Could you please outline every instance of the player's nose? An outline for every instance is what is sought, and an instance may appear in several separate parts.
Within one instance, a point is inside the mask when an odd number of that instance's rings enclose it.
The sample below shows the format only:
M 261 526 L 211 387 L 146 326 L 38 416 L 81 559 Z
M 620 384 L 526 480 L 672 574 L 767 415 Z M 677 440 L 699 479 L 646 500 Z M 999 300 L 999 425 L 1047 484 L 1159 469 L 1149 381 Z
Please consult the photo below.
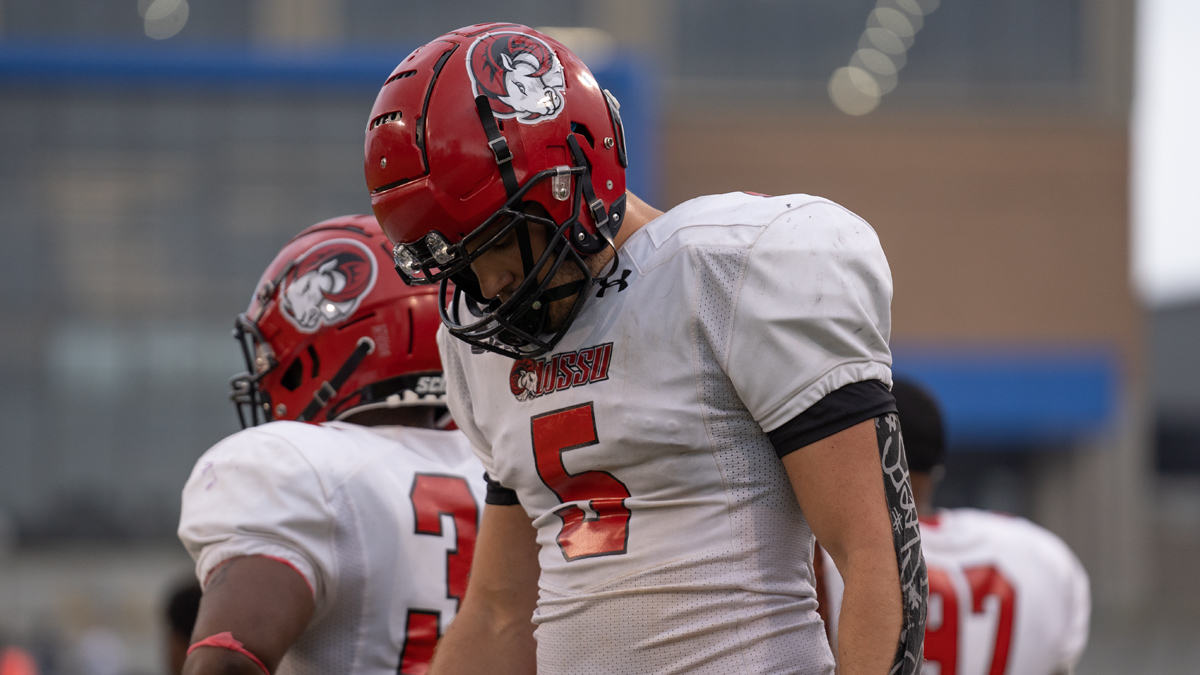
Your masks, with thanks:
M 515 274 L 500 264 L 498 260 L 499 256 L 485 254 L 471 264 L 472 270 L 477 277 L 482 295 L 487 299 L 495 298 L 507 288 L 514 286 L 517 280 Z

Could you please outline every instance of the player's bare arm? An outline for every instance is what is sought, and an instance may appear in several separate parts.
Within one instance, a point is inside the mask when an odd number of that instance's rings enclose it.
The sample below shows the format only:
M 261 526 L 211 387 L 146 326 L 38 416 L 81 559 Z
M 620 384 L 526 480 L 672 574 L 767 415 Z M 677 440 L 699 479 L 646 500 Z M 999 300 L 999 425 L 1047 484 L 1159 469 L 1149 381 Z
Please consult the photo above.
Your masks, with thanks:
M 505 506 L 488 504 L 483 511 L 471 577 L 466 596 L 454 622 L 439 643 L 429 675 L 468 675 L 485 672 L 497 675 L 523 675 L 536 673 L 536 644 L 533 637 L 532 615 L 537 603 L 539 566 L 536 532 L 523 508 L 518 505 Z
M 192 639 L 193 644 L 226 632 L 273 673 L 284 654 L 306 628 L 314 612 L 314 600 L 306 581 L 296 570 L 281 562 L 261 556 L 242 556 L 230 560 L 216 569 L 206 585 Z M 219 674 L 262 675 L 262 668 L 247 655 L 236 650 L 217 646 L 201 646 L 192 650 L 185 663 L 183 673 L 187 675 Z
M 843 573 L 846 588 L 840 617 L 837 662 L 840 675 L 913 673 L 919 657 L 924 625 L 923 595 L 919 611 L 906 611 L 900 578 L 906 571 L 898 562 L 893 525 L 893 509 L 900 509 L 889 496 L 885 483 L 892 477 L 880 473 L 886 433 L 876 431 L 877 420 L 869 420 L 785 455 L 783 461 L 800 504 L 816 536 Z M 893 666 L 912 657 L 897 671 Z M 915 509 L 911 517 L 915 528 Z

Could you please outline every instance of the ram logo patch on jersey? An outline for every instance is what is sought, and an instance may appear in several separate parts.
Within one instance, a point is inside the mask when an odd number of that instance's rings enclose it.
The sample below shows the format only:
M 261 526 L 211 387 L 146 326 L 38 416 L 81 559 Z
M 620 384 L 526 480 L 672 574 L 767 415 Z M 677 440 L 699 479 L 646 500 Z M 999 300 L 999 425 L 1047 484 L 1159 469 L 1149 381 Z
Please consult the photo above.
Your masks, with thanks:
M 518 401 L 526 401 L 551 393 L 608 379 L 613 343 L 608 343 L 539 359 L 522 359 L 515 361 L 510 372 L 510 389 Z
M 474 94 L 487 96 L 496 117 L 531 124 L 555 118 L 564 108 L 565 79 L 562 64 L 548 44 L 537 38 L 523 33 L 501 31 L 484 34 L 471 45 L 466 61 L 468 73 L 473 85 Z
M 296 264 L 284 280 L 280 293 L 283 314 L 300 332 L 315 333 L 323 325 L 333 325 L 349 318 L 372 289 L 377 277 L 377 264 L 374 256 L 364 244 L 351 239 L 334 239 L 318 244 L 299 257 Z

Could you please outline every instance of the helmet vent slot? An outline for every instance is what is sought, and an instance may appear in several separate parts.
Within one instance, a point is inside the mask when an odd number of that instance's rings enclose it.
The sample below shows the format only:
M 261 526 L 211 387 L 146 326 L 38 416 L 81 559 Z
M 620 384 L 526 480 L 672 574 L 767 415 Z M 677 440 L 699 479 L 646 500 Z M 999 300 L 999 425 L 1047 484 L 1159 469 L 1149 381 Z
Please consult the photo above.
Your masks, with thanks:
M 311 344 L 307 348 L 307 352 L 312 362 L 311 371 L 311 377 L 315 378 L 319 375 L 320 367 L 320 360 L 315 349 Z
M 372 130 L 384 124 L 399 121 L 402 117 L 402 111 L 393 111 L 379 116 L 371 121 L 369 129 Z
M 356 324 L 369 319 L 375 316 L 376 312 L 372 312 L 353 319 L 339 326 L 337 330 L 340 332 Z M 389 256 L 391 252 L 389 249 Z
M 372 194 L 378 194 L 402 185 L 411 182 L 412 178 L 405 178 L 378 187 L 371 191 Z
M 392 76 L 385 81 L 385 85 L 401 79 L 407 78 L 412 76 L 416 74 L 417 70 L 406 70 L 408 71 L 403 71 Z
M 592 134 L 586 125 L 572 121 L 571 126 L 571 132 L 582 136 L 587 142 L 590 147 L 595 148 L 595 141 Z
M 413 313 L 411 307 L 407 309 L 408 317 L 409 334 L 408 347 L 408 354 L 411 355 L 414 350 L 415 325 Z
M 280 383 L 286 390 L 294 392 L 301 384 L 303 379 L 303 368 L 300 359 L 296 357 L 282 375 Z

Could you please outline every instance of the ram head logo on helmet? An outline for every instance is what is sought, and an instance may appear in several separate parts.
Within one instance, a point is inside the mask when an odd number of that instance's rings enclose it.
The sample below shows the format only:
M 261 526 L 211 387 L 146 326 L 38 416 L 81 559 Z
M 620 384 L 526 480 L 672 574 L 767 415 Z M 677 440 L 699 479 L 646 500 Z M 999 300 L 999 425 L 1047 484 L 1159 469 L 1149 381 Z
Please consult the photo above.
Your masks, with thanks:
M 488 97 L 496 117 L 504 119 L 516 118 L 518 122 L 533 123 L 554 118 L 563 108 L 563 95 L 565 80 L 562 66 L 553 50 L 546 43 L 534 36 L 520 32 L 505 31 L 487 33 L 472 43 L 466 63 L 476 96 L 483 95 Z
M 375 258 L 363 244 L 350 239 L 334 239 L 317 245 L 302 255 L 281 288 L 283 314 L 299 331 L 312 333 L 319 329 L 321 325 L 333 325 L 350 317 L 357 308 L 362 298 L 369 293 L 375 282 L 377 273 Z

